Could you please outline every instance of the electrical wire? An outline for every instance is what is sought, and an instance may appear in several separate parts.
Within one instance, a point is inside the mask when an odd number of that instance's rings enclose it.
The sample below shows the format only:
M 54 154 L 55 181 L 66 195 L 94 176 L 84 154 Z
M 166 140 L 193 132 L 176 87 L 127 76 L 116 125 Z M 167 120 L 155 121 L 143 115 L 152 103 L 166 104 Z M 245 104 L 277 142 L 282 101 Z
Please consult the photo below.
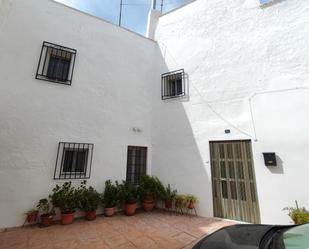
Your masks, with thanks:
M 227 119 L 224 116 L 214 109 L 210 102 L 207 102 L 204 97 L 201 93 L 197 88 L 196 86 L 192 85 L 191 86 L 193 87 L 200 97 L 201 101 L 208 106 L 209 109 L 218 117 L 227 124 L 232 127 L 239 132 L 244 135 L 250 138 L 255 139 L 252 135 L 245 131 L 244 131 Z M 172 54 L 170 53 L 168 48 L 167 47 L 163 42 L 159 41 L 158 42 L 158 43 L 164 46 L 164 58 L 166 55 L 166 51 L 168 54 L 174 61 L 177 65 L 179 68 L 179 64 Z
M 193 87 L 200 97 L 203 103 L 205 103 L 212 112 L 223 121 L 227 124 L 232 127 L 236 130 L 244 135 L 249 137 L 253 139 L 255 139 L 252 135 L 245 131 L 241 129 L 235 125 L 227 119 L 224 116 L 214 109 L 212 105 L 204 99 L 204 97 L 198 89 L 193 85 L 192 85 Z
M 257 92 L 251 95 L 248 100 L 249 101 L 249 105 L 251 118 L 253 128 L 254 136 L 254 140 L 256 141 L 258 140 L 256 128 L 255 122 L 252 105 L 252 99 L 259 95 L 268 94 L 284 92 L 294 91 L 301 90 L 309 90 L 309 86 L 301 86 L 299 87 L 289 88 L 283 89 L 271 90 L 259 92 Z

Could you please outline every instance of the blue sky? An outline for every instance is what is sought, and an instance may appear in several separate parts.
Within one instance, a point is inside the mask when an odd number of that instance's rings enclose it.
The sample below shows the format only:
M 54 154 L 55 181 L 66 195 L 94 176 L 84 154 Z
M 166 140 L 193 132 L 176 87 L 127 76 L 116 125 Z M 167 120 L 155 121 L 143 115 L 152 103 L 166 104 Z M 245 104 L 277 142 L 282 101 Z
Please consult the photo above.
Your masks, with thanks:
M 104 19 L 116 24 L 118 24 L 119 16 L 120 0 L 55 0 L 65 4 L 74 8 L 79 9 L 86 12 Z M 141 34 L 145 34 L 146 27 L 147 23 L 147 17 L 149 9 L 151 4 L 151 0 L 123 0 L 124 6 L 123 5 L 122 26 Z M 164 6 L 163 13 L 179 6 L 191 0 L 164 0 Z M 161 0 L 157 0 L 157 9 L 160 9 Z

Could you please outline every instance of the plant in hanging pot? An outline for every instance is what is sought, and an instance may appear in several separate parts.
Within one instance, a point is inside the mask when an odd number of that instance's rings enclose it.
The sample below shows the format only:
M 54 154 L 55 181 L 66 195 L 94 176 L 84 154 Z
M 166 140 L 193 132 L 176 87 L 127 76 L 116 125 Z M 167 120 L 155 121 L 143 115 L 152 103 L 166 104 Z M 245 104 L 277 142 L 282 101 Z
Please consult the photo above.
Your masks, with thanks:
M 196 196 L 189 194 L 191 195 L 186 195 L 185 198 L 186 207 L 189 209 L 194 209 L 198 200 Z
M 115 207 L 118 205 L 119 201 L 119 188 L 109 180 L 108 179 L 105 183 L 105 187 L 102 198 L 102 202 L 104 207 L 104 215 L 108 217 L 110 217 L 114 215 L 115 211 Z
M 29 223 L 35 223 L 37 222 L 38 212 L 40 212 L 36 209 L 30 209 L 32 210 L 28 210 L 25 214 L 26 215 L 26 219 L 25 223 L 27 221 Z
M 119 190 L 120 198 L 121 202 L 124 203 L 125 207 L 125 214 L 129 216 L 131 216 L 135 214 L 137 205 L 137 201 L 139 196 L 138 191 L 136 186 L 132 184 L 125 181 L 123 181 L 122 184 L 118 184 L 118 182 L 116 182 L 116 185 Z
M 40 224 L 43 226 L 49 226 L 52 224 L 53 220 L 54 211 L 50 202 L 47 198 L 45 198 L 38 201 L 37 207 L 42 213 L 40 216 Z
M 84 182 L 81 182 L 81 186 L 78 188 L 76 192 L 77 196 L 77 202 L 79 209 L 85 212 L 85 219 L 90 221 L 96 219 L 96 211 L 98 208 L 101 202 L 101 198 L 99 193 L 92 187 L 91 186 L 87 187 L 86 186 L 86 181 L 82 181 Z
M 147 175 L 143 176 L 140 182 L 139 188 L 138 188 L 142 203 L 143 209 L 146 211 L 151 211 L 155 206 L 158 197 L 162 196 L 163 191 L 164 193 L 164 188 L 162 184 L 158 178 L 152 176 Z
M 162 193 L 162 200 L 164 200 L 165 204 L 165 208 L 169 209 L 172 208 L 173 202 L 175 199 L 177 192 L 177 190 L 172 190 L 170 186 L 170 184 L 168 184 L 168 185 L 164 190 Z
M 53 193 L 50 197 L 52 203 L 54 207 L 58 207 L 61 211 L 61 222 L 63 225 L 67 225 L 72 223 L 74 219 L 75 211 L 77 207 L 77 200 L 76 202 L 77 194 L 76 189 L 72 186 L 71 182 L 65 182 L 62 186 L 56 185 L 56 186 L 53 190 L 52 189 Z

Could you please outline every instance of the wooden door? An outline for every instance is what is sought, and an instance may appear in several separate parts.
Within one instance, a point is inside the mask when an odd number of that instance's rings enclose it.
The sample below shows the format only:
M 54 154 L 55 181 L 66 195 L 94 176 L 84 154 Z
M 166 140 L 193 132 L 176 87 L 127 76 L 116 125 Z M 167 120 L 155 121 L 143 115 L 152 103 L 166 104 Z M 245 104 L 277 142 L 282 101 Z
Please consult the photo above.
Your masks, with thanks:
M 251 146 L 251 141 L 247 140 L 241 140 L 239 141 L 220 141 L 210 142 L 210 155 L 211 161 L 212 181 L 214 210 L 214 215 L 218 217 L 254 223 L 260 223 L 259 207 L 257 198 L 255 178 Z

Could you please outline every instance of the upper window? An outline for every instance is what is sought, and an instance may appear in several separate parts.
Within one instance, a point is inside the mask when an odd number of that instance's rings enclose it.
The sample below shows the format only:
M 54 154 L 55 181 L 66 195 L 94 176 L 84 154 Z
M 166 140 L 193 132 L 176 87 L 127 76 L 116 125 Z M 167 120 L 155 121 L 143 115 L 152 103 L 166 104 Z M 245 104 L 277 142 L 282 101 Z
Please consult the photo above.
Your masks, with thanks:
M 162 99 L 166 99 L 178 97 L 185 96 L 185 83 L 184 70 L 182 69 L 180 70 L 179 70 L 162 74 L 161 80 L 161 84 L 162 90 L 161 88 L 162 94 Z
M 55 170 L 54 175 L 54 179 L 85 179 L 90 178 L 91 167 L 92 159 L 93 148 L 93 144 L 83 143 L 78 143 L 60 142 L 58 147 L 58 151 Z
M 145 175 L 146 175 L 147 152 L 147 147 L 128 146 L 127 161 L 127 168 L 126 181 L 132 184 L 137 185 L 140 183 L 141 178 Z
M 44 41 L 42 47 L 41 53 L 38 66 L 36 75 L 36 79 L 39 79 L 53 82 L 62 84 L 71 85 L 75 61 L 76 54 L 76 50 L 51 43 Z

